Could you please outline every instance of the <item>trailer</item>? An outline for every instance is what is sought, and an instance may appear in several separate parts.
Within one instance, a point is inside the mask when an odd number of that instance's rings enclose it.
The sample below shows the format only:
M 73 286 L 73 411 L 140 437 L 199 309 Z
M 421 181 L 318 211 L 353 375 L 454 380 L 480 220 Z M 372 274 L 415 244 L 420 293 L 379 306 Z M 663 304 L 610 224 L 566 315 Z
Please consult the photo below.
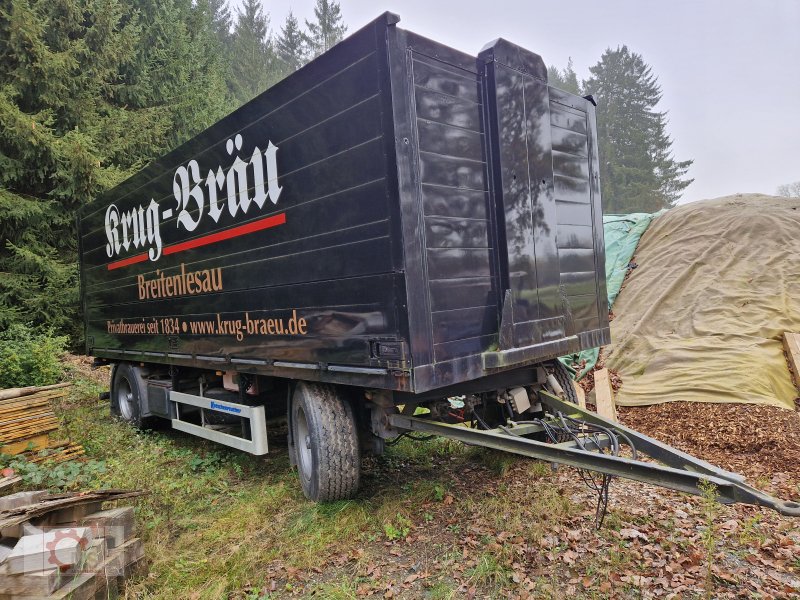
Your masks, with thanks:
M 569 376 L 556 357 L 610 343 L 594 98 L 574 96 L 550 86 L 542 57 L 500 38 L 473 57 L 397 27 L 399 17 L 387 12 L 275 86 L 83 208 L 79 216 L 80 269 L 87 354 L 112 365 L 111 411 L 138 427 L 163 419 L 176 429 L 259 455 L 268 453 L 267 424 L 274 416 L 288 418 L 290 455 L 306 496 L 319 502 L 350 497 L 357 491 L 362 452 L 381 453 L 387 440 L 422 431 L 695 493 L 702 478 L 718 485 L 724 500 L 751 502 L 799 515 L 798 508 L 746 487 L 740 478 L 578 408 Z M 638 461 L 637 453 L 646 452 L 668 466 Z

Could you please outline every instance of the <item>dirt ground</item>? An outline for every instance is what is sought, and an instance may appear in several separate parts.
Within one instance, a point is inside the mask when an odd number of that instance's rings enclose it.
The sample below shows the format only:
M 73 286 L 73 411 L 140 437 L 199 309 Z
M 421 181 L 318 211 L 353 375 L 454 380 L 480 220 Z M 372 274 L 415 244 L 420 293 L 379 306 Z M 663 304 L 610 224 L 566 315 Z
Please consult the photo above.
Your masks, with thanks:
M 361 491 L 353 501 L 318 506 L 305 500 L 288 462 L 284 429 L 270 431 L 270 454 L 264 459 L 238 453 L 169 430 L 143 434 L 109 417 L 107 404 L 96 397 L 108 384 L 109 368 L 91 370 L 91 359 L 67 355 L 68 376 L 75 384 L 72 395 L 58 409 L 67 434 L 86 447 L 87 458 L 106 462 L 108 469 L 96 485 L 143 488 L 151 494 L 137 503 L 138 519 L 150 562 L 150 575 L 127 586 L 126 598 L 163 598 L 264 600 L 278 598 L 683 598 L 800 598 L 800 528 L 797 521 L 754 506 L 722 506 L 709 500 L 620 479 L 612 481 L 608 514 L 601 529 L 595 527 L 596 496 L 573 469 L 481 450 L 438 439 L 426 442 L 405 441 L 378 458 L 365 459 Z M 722 467 L 745 474 L 751 484 L 785 499 L 800 500 L 800 413 L 768 406 L 677 403 L 619 409 L 621 422 Z
M 480 465 L 455 472 L 445 466 L 450 481 L 444 502 L 423 502 L 419 508 L 438 528 L 415 523 L 405 539 L 373 545 L 333 557 L 327 568 L 308 573 L 290 572 L 283 575 L 298 579 L 303 590 L 329 580 L 330 573 L 349 567 L 356 582 L 355 597 L 424 597 L 442 581 L 452 581 L 453 597 L 566 598 L 800 598 L 800 528 L 795 521 L 758 508 L 740 505 L 731 507 L 626 480 L 613 481 L 609 515 L 601 530 L 594 529 L 596 495 L 582 484 L 574 469 L 561 467 L 556 472 L 541 463 L 518 460 L 501 476 Z M 671 404 L 656 407 L 623 409 L 621 418 L 625 423 L 725 468 L 741 471 L 762 488 L 787 499 L 800 499 L 800 463 L 798 459 L 798 415 L 770 407 L 732 407 Z M 791 429 L 773 437 L 760 432 L 756 423 L 791 423 Z M 284 581 L 278 568 L 269 589 L 279 590 Z M 437 549 L 444 545 L 456 550 L 443 554 Z
M 353 583 L 343 597 L 436 598 L 800 598 L 800 532 L 795 521 L 758 508 L 740 505 L 729 507 L 626 480 L 613 481 L 609 514 L 600 531 L 595 528 L 595 494 L 584 485 L 574 470 L 526 460 L 513 461 L 501 475 L 479 460 L 475 466 L 443 460 L 438 471 L 447 494 L 439 501 L 430 497 L 414 506 L 415 517 L 409 517 L 407 535 L 399 539 L 378 539 L 372 543 L 341 546 L 324 564 L 310 570 L 286 568 L 279 561 L 271 565 L 267 589 L 274 596 L 327 597 L 328 586 L 345 578 Z M 766 459 L 758 479 L 763 488 L 795 498 L 800 497 L 800 478 Z M 413 480 L 417 476 L 392 472 L 379 462 L 367 470 L 371 491 L 379 493 L 391 481 Z M 750 461 L 754 473 L 760 473 L 753 454 L 729 450 L 730 465 Z

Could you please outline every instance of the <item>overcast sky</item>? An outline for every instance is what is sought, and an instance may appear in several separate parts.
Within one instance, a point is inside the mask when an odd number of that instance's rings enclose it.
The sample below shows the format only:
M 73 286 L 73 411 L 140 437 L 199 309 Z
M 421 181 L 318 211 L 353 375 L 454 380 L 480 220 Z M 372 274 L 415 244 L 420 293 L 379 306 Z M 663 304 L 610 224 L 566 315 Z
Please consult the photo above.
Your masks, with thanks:
M 777 185 L 800 180 L 800 0 L 606 0 L 573 0 L 566 2 L 527 0 L 480 2 L 472 0 L 340 0 L 343 15 L 351 33 L 387 9 L 400 15 L 400 26 L 474 55 L 488 42 L 500 36 L 541 55 L 547 65 L 565 66 L 571 56 L 579 77 L 584 78 L 606 48 L 626 44 L 651 65 L 664 91 L 659 109 L 668 112 L 676 159 L 695 159 L 689 174 L 696 180 L 684 193 L 684 202 L 742 192 L 774 193 Z M 314 0 L 263 0 L 274 30 L 278 30 L 290 8 L 300 20 L 312 17 Z

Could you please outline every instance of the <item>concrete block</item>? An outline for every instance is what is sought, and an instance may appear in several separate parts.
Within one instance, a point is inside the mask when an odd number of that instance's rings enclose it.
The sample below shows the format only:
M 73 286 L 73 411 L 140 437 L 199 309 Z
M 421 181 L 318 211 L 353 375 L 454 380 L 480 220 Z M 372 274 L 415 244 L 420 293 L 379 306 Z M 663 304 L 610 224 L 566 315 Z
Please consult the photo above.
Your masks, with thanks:
M 73 578 L 68 583 L 46 598 L 40 600 L 94 600 L 97 586 L 95 573 L 84 573 Z
M 40 535 L 44 533 L 47 523 L 46 519 L 38 519 L 24 522 L 20 525 L 21 533 L 20 537 L 36 535 Z
M 22 597 L 47 597 L 64 584 L 66 580 L 56 568 L 28 573 L 9 573 L 7 565 L 3 564 L 0 568 L 0 599 L 16 599 Z
M 42 490 L 38 491 L 24 491 L 0 497 L 0 511 L 11 510 L 37 503 L 48 493 Z
M 104 562 L 108 556 L 108 552 L 105 538 L 95 538 L 83 552 L 78 562 L 70 567 L 66 570 L 62 570 L 65 574 L 73 576 L 81 573 L 96 572 Z
M 95 600 L 117 600 L 120 596 L 120 585 L 117 577 L 106 577 L 103 573 L 99 572 L 95 574 L 96 589 L 94 599 Z
M 11 538 L 4 538 L 0 540 L 0 563 L 1 565 L 12 551 L 18 540 Z
M 76 527 L 50 530 L 38 535 L 22 536 L 4 563 L 10 573 L 26 573 L 47 570 L 54 568 L 65 568 L 79 563 L 84 550 L 89 546 L 93 538 L 92 530 L 88 527 Z
M 103 573 L 108 577 L 114 577 L 127 578 L 127 573 L 133 571 L 144 562 L 144 547 L 140 538 L 133 538 L 113 550 L 110 550 L 105 561 L 97 570 Z
M 16 525 L 0 529 L 0 538 L 14 538 L 19 539 L 23 534 L 21 525 Z
M 49 516 L 49 524 L 56 525 L 70 523 L 78 524 L 82 520 L 88 516 L 102 510 L 102 502 L 99 501 L 80 504 L 67 507 L 54 511 Z
M 108 548 L 111 549 L 118 547 L 133 536 L 134 524 L 134 511 L 133 507 L 123 507 L 94 513 L 80 520 L 80 524 L 83 526 L 91 527 L 94 533 L 94 537 L 105 537 Z

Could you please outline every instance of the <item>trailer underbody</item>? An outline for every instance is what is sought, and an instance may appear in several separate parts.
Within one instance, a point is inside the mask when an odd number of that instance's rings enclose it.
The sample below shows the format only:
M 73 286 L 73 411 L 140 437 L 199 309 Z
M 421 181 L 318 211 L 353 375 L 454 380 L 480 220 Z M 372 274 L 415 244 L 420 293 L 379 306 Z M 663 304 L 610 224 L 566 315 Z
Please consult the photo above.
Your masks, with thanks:
M 268 414 L 288 421 L 290 457 L 299 472 L 301 485 L 309 498 L 322 502 L 352 497 L 359 487 L 361 453 L 381 454 L 386 444 L 416 433 L 448 438 L 467 444 L 578 468 L 585 482 L 598 493 L 598 524 L 602 523 L 612 478 L 620 477 L 700 496 L 711 486 L 718 501 L 763 506 L 789 516 L 800 516 L 800 503 L 777 499 L 747 484 L 741 475 L 725 470 L 579 406 L 555 380 L 555 374 L 563 381 L 567 374 L 557 361 L 526 371 L 532 379 L 511 388 L 476 391 L 458 396 L 432 397 L 395 396 L 382 390 L 364 390 L 311 382 L 269 381 L 253 376 L 181 371 L 149 372 L 127 362 L 116 366 L 112 380 L 112 408 L 125 420 L 142 427 L 148 423 L 139 416 L 159 401 L 164 403 L 172 428 L 256 455 L 267 454 Z

